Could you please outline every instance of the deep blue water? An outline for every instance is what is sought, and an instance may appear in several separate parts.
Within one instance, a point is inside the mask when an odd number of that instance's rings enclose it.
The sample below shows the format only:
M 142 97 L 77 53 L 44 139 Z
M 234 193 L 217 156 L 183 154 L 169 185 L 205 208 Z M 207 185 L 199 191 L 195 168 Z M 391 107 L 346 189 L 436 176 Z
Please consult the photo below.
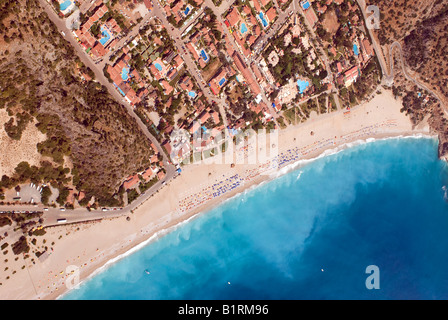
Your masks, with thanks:
M 65 299 L 448 299 L 448 205 L 444 198 L 444 186 L 448 184 L 448 174 L 445 162 L 437 160 L 437 140 L 423 138 L 419 139 L 393 139 L 364 144 L 318 160 L 227 201 L 219 207 L 191 221 L 114 264 L 67 295 Z M 379 267 L 379 289 L 366 289 L 366 268 L 369 264 Z

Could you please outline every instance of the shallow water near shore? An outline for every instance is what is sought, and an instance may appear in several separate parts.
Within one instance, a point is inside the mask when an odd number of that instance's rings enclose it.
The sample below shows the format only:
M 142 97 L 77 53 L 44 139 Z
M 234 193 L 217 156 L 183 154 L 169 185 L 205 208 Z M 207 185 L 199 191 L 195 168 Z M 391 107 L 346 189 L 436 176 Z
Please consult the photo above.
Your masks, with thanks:
M 300 168 L 237 196 L 205 214 L 201 215 L 110 266 L 105 270 L 82 284 L 79 290 L 72 290 L 62 299 L 448 299 L 448 278 L 445 273 L 448 268 L 448 206 L 445 189 L 448 184 L 448 170 L 445 162 L 437 160 L 437 139 L 420 138 L 416 139 L 387 139 L 359 145 L 314 161 Z M 366 267 L 376 265 L 379 271 L 379 289 L 366 289 Z

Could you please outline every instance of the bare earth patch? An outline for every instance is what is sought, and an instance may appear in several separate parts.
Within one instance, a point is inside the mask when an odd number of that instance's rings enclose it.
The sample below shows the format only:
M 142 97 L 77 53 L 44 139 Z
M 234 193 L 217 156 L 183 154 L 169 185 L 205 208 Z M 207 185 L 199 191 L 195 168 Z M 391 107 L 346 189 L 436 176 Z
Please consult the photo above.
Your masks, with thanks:
M 329 10 L 325 13 L 324 18 L 322 24 L 326 31 L 333 35 L 334 34 L 335 34 L 339 27 L 338 19 L 334 10 Z
M 46 135 L 42 133 L 35 127 L 34 123 L 29 123 L 27 127 L 23 132 L 20 141 L 11 139 L 4 130 L 4 125 L 10 118 L 5 109 L 0 109 L 0 116 L 0 176 L 5 175 L 11 176 L 14 172 L 15 167 L 22 161 L 27 161 L 30 165 L 34 165 L 38 166 L 42 156 L 37 150 L 36 144 L 45 140 L 46 140 Z

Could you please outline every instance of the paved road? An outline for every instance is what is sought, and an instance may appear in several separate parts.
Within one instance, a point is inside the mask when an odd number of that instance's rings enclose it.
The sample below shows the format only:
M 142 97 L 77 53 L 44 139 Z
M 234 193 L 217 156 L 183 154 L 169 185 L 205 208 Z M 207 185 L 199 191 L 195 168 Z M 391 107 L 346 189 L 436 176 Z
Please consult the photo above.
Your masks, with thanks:
M 188 41 L 187 39 L 182 39 L 181 36 L 183 31 L 176 28 L 171 25 L 168 21 L 166 17 L 164 9 L 162 8 L 157 0 L 153 0 L 153 15 L 162 21 L 162 24 L 165 26 L 168 33 L 173 40 L 181 56 L 185 63 L 186 67 L 190 74 L 195 80 L 198 85 L 205 96 L 209 101 L 214 101 L 218 104 L 221 116 L 222 117 L 224 126 L 227 127 L 228 124 L 225 110 L 225 106 L 219 98 L 212 93 L 201 73 L 198 69 L 195 63 L 191 57 L 185 46 Z
M 104 75 L 102 70 L 93 62 L 91 58 L 78 43 L 72 35 L 70 30 L 65 26 L 65 21 L 59 18 L 52 7 L 44 0 L 39 0 L 42 6 L 47 13 L 51 21 L 55 24 L 59 31 L 65 33 L 64 37 L 73 47 L 80 60 L 94 72 L 96 81 L 105 86 L 116 101 L 123 105 L 131 116 L 135 119 L 140 129 L 151 142 L 155 145 L 157 150 L 163 157 L 163 161 L 166 172 L 164 179 L 158 182 L 137 199 L 133 203 L 117 213 L 121 215 L 126 215 L 134 208 L 146 200 L 166 183 L 176 176 L 177 172 L 175 166 L 171 164 L 169 157 L 165 153 L 156 138 L 152 136 L 147 127 L 135 113 L 132 106 L 124 100 L 113 85 L 108 80 Z M 96 219 L 99 217 L 110 217 L 110 211 L 104 212 L 100 210 L 89 212 L 83 208 L 63 212 L 58 209 L 54 209 L 50 208 L 45 214 L 47 223 L 55 223 L 58 217 L 63 217 L 69 214 L 70 218 L 68 222 L 81 221 L 84 219 Z M 43 208 L 42 205 L 37 207 Z M 0 209 L 3 210 L 3 205 Z
M 372 44 L 379 62 L 382 71 L 383 77 L 383 83 L 388 86 L 392 86 L 394 81 L 394 66 L 393 53 L 394 49 L 398 50 L 399 55 L 401 62 L 402 72 L 406 79 L 410 81 L 416 85 L 420 88 L 432 94 L 439 103 L 447 116 L 448 114 L 447 107 L 437 93 L 432 90 L 422 83 L 411 77 L 407 72 L 404 59 L 401 44 L 395 40 L 389 48 L 389 56 L 390 72 L 387 72 L 387 67 L 383 53 L 380 45 L 376 40 L 376 38 L 374 37 L 372 29 L 368 29 L 369 34 L 372 41 Z M 365 21 L 367 17 L 365 0 L 357 0 L 362 12 Z
M 250 67 L 250 65 L 253 60 L 245 56 L 239 48 L 235 42 L 233 37 L 230 33 L 226 25 L 225 24 L 224 19 L 221 15 L 225 12 L 224 8 L 230 8 L 233 2 L 224 3 L 220 6 L 224 6 L 223 8 L 215 6 L 212 0 L 205 0 L 204 4 L 212 10 L 216 16 L 219 23 L 220 23 L 225 35 L 233 49 L 240 54 L 241 58 L 245 61 L 248 70 L 254 80 L 256 79 L 255 75 Z M 274 110 L 270 108 L 271 104 L 265 93 L 263 88 L 260 85 L 262 101 L 266 104 L 272 116 L 275 120 L 278 116 Z
M 64 37 L 73 47 L 76 53 L 83 63 L 87 66 L 94 72 L 96 81 L 105 86 L 116 101 L 123 105 L 131 116 L 135 119 L 139 127 L 149 140 L 154 143 L 157 149 L 163 156 L 164 165 L 167 167 L 167 171 L 175 171 L 174 165 L 170 165 L 168 156 L 164 152 L 156 138 L 149 132 L 146 126 L 137 115 L 134 111 L 133 108 L 116 89 L 114 85 L 110 83 L 99 66 L 93 62 L 91 58 L 78 43 L 72 35 L 71 31 L 66 27 L 65 22 L 58 17 L 52 7 L 44 0 L 39 0 L 44 9 L 48 13 L 49 17 L 59 30 L 65 33 Z
M 308 29 L 311 34 L 312 38 L 316 40 L 317 45 L 315 46 L 311 40 L 310 44 L 314 47 L 316 53 L 322 61 L 325 66 L 326 71 L 327 69 L 329 79 L 332 84 L 334 83 L 334 79 L 333 74 L 330 67 L 330 60 L 326 53 L 326 52 L 319 42 L 318 40 L 319 38 L 315 33 L 313 28 L 306 17 L 301 5 L 299 4 L 298 0 L 293 0 L 292 4 L 297 11 L 301 14 L 304 19 L 306 25 Z
M 401 45 L 399 42 L 395 41 L 389 48 L 390 72 L 389 77 L 391 77 L 393 82 L 394 72 L 393 52 L 395 48 L 398 51 L 401 63 L 402 72 L 406 79 L 410 81 L 420 88 L 430 93 L 439 103 L 447 116 L 448 114 L 445 105 L 443 101 L 436 92 L 432 90 L 424 84 L 413 78 L 408 74 L 406 68 Z
M 110 55 L 100 63 L 94 63 L 91 58 L 78 43 L 72 35 L 70 30 L 66 26 L 65 21 L 59 18 L 52 7 L 44 0 L 39 0 L 42 6 L 58 29 L 60 31 L 66 33 L 64 37 L 73 47 L 76 53 L 84 64 L 92 69 L 98 82 L 105 86 L 113 97 L 125 107 L 128 112 L 136 121 L 141 130 L 156 147 L 163 156 L 163 161 L 167 172 L 165 178 L 161 181 L 159 181 L 131 204 L 126 207 L 108 211 L 99 210 L 89 211 L 83 208 L 78 208 L 74 210 L 61 211 L 60 209 L 50 208 L 44 212 L 45 216 L 46 225 L 51 225 L 57 223 L 57 219 L 66 218 L 68 223 L 127 215 L 134 209 L 149 198 L 165 184 L 177 175 L 176 169 L 169 161 L 169 157 L 165 154 L 158 141 L 151 135 L 146 126 L 135 113 L 132 106 L 123 99 L 116 89 L 103 74 L 103 68 Z M 119 41 L 118 47 L 123 46 L 137 34 L 140 28 L 146 24 L 151 18 L 156 17 L 165 25 L 170 36 L 173 39 L 178 50 L 185 62 L 187 68 L 196 81 L 207 98 L 218 103 L 226 127 L 227 123 L 225 112 L 226 104 L 225 99 L 218 98 L 212 94 L 192 58 L 186 51 L 185 46 L 186 41 L 181 39 L 181 35 L 185 28 L 178 29 L 171 26 L 166 17 L 163 9 L 160 5 L 157 0 L 153 1 L 154 7 L 151 13 L 146 15 L 141 22 L 132 29 L 131 32 Z M 233 0 L 226 1 L 220 7 L 216 7 L 211 0 L 205 0 L 202 10 L 207 6 L 213 10 L 226 33 L 233 47 L 239 51 L 223 21 L 222 14 L 233 4 Z M 295 1 L 284 11 L 279 10 L 279 17 L 266 36 L 266 42 L 275 34 L 295 7 Z M 271 106 L 269 102 L 263 92 L 263 99 L 268 106 Z M 6 210 L 17 210 L 17 206 L 6 208 Z M 43 205 L 38 205 L 37 208 L 43 211 Z M 248 66 L 253 60 L 246 60 Z M 0 210 L 5 210 L 6 207 L 2 206 Z M 36 208 L 34 205 L 27 209 Z M 25 206 L 20 206 L 20 208 L 25 208 Z
M 382 76 L 382 81 L 384 85 L 391 86 L 393 83 L 393 73 L 388 73 L 387 71 L 387 67 L 383 53 L 379 44 L 376 40 L 376 39 L 371 28 L 367 28 L 367 30 L 370 36 L 374 50 L 381 67 L 383 78 Z M 367 16 L 365 0 L 357 0 L 359 6 L 361 10 L 364 20 L 367 21 Z

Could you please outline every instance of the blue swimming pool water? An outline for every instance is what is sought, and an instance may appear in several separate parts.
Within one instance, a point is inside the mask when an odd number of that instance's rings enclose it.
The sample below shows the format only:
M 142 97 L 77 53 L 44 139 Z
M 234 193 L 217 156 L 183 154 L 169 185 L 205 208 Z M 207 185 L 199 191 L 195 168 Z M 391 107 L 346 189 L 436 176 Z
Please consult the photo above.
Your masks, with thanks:
M 241 33 L 243 34 L 247 32 L 248 30 L 244 22 L 243 24 L 242 22 L 241 27 Z
M 259 15 L 260 20 L 261 20 L 264 27 L 267 27 L 268 25 L 268 23 L 264 17 L 264 16 L 263 12 L 260 12 Z
M 355 44 L 353 46 L 353 50 L 355 55 L 358 56 L 359 54 L 358 46 Z
M 301 79 L 297 80 L 297 83 L 299 87 L 299 93 L 303 93 L 309 85 L 309 82 L 308 81 L 300 80 Z
M 186 14 L 187 16 L 190 11 L 190 9 L 191 8 L 187 7 L 184 12 L 185 16 Z
M 360 145 L 320 159 L 254 189 L 243 193 L 189 222 L 116 263 L 81 285 L 81 289 L 70 292 L 64 299 L 325 299 L 448 299 L 448 255 L 448 205 L 445 192 L 448 181 L 447 163 L 437 158 L 437 139 L 390 139 Z M 379 269 L 380 290 L 368 289 L 365 284 L 368 275 L 365 268 L 375 264 Z
M 111 37 L 107 30 L 103 27 L 101 27 L 101 32 L 103 37 L 98 41 L 104 46 L 108 41 L 109 41 Z
M 162 66 L 158 63 L 154 63 L 154 65 L 158 71 L 161 71 L 162 70 Z
M 72 3 L 70 0 L 68 0 L 66 1 L 61 4 L 60 5 L 60 10 L 63 11 L 67 9 Z
M 114 85 L 117 89 L 121 95 L 125 96 L 125 93 L 119 88 L 117 84 L 114 83 Z
M 190 91 L 189 90 L 188 95 L 193 98 L 196 97 L 196 93 L 194 91 Z
M 310 7 L 310 3 L 307 1 L 304 3 L 302 3 L 302 6 L 304 10 L 308 9 Z
M 207 62 L 209 58 L 208 57 L 205 51 L 204 50 L 203 48 L 200 53 L 201 56 L 205 62 Z
M 121 76 L 124 81 L 128 80 L 129 76 L 129 69 L 127 68 L 123 68 L 122 71 Z
M 222 78 L 219 82 L 219 86 L 221 86 L 225 83 L 226 79 L 224 78 Z

